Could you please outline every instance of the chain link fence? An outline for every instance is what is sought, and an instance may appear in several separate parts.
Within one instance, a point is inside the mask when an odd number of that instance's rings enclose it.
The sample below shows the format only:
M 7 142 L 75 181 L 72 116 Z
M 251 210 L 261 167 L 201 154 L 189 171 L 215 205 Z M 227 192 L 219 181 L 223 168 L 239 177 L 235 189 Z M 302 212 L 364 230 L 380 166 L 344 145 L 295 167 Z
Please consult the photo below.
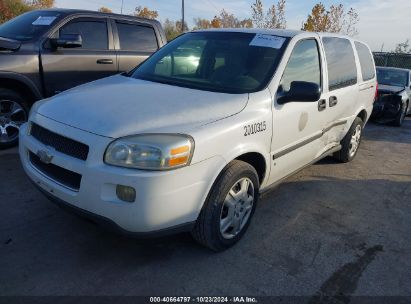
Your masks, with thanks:
M 411 69 L 411 54 L 393 53 L 377 52 L 373 53 L 376 66 L 378 66 L 393 67 Z

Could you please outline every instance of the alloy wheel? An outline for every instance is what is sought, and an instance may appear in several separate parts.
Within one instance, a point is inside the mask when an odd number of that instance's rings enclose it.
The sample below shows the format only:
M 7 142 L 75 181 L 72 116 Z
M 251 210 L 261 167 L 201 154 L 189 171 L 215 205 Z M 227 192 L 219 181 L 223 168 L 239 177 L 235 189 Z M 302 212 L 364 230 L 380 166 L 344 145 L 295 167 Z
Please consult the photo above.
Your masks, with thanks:
M 0 100 L 0 143 L 8 143 L 14 141 L 18 137 L 20 126 L 27 121 L 27 116 L 26 112 L 21 105 L 16 102 L 9 100 Z

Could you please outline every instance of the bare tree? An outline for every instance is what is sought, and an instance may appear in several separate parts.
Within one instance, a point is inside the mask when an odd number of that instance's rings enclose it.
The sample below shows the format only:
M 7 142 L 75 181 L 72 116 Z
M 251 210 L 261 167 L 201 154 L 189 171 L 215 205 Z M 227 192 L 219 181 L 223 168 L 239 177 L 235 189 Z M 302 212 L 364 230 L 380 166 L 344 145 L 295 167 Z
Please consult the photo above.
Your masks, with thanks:
M 342 4 L 332 5 L 327 11 L 323 3 L 319 3 L 313 6 L 310 16 L 309 14 L 306 21 L 303 25 L 302 29 L 307 31 L 324 32 L 341 33 L 353 36 L 357 35 L 358 33 L 356 26 L 359 20 L 359 16 L 357 12 L 351 7 L 347 12 Z
M 211 21 L 207 19 L 199 18 L 195 18 L 194 21 L 194 25 L 195 23 L 194 29 L 205 29 L 212 28 Z
M 278 28 L 282 29 L 286 28 L 286 20 L 285 16 L 286 0 L 279 0 L 276 5 L 274 4 L 270 7 L 266 13 L 264 12 L 264 8 L 261 0 L 257 0 L 251 5 L 252 13 L 252 21 L 254 26 L 258 28 Z
M 158 12 L 155 10 L 150 10 L 150 9 L 146 7 L 139 6 L 135 8 L 134 16 L 151 19 L 156 19 L 158 16 Z
M 50 8 L 54 6 L 54 0 L 29 0 L 31 1 L 25 0 L 0 0 L 0 24 L 28 11 L 35 9 Z
M 251 19 L 245 19 L 241 20 L 237 18 L 234 14 L 230 13 L 223 9 L 218 16 L 216 16 L 210 21 L 206 19 L 202 19 L 200 18 L 194 19 L 195 25 L 195 29 L 216 28 L 249 28 L 253 26 Z
M 411 53 L 411 51 L 410 42 L 408 38 L 406 41 L 397 44 L 394 51 L 392 52 L 399 53 Z
M 112 13 L 112 10 L 106 7 L 102 7 L 98 9 L 99 12 L 106 13 Z

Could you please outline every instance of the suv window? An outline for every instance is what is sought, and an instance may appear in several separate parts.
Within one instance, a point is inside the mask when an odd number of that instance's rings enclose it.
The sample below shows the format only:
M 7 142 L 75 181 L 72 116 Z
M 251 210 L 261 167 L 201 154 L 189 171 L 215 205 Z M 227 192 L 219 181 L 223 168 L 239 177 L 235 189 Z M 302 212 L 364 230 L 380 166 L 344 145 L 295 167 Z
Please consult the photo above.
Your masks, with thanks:
M 328 37 L 324 37 L 323 40 L 324 46 L 327 62 L 328 76 L 329 82 L 329 90 L 335 90 L 341 88 L 347 87 L 353 85 L 357 83 L 357 70 L 355 61 L 354 52 L 351 43 L 348 39 L 340 38 Z
M 374 61 L 372 56 L 367 46 L 362 43 L 358 42 L 355 42 L 355 46 L 359 57 L 361 68 L 363 81 L 372 80 L 375 76 Z
M 99 21 L 77 20 L 69 23 L 65 25 L 60 29 L 59 34 L 80 34 L 82 37 L 83 44 L 80 49 L 108 50 L 108 41 L 107 26 L 106 21 Z
M 317 84 L 321 87 L 321 69 L 320 60 L 317 42 L 313 39 L 301 40 L 303 41 L 298 42 L 294 48 L 284 72 L 280 85 L 280 91 L 288 92 L 292 82 L 295 81 L 302 81 L 309 82 Z
M 157 50 L 158 46 L 156 37 L 154 29 L 151 27 L 128 23 L 116 22 L 119 37 L 120 45 L 120 50 L 128 50 L 146 52 L 153 52 Z

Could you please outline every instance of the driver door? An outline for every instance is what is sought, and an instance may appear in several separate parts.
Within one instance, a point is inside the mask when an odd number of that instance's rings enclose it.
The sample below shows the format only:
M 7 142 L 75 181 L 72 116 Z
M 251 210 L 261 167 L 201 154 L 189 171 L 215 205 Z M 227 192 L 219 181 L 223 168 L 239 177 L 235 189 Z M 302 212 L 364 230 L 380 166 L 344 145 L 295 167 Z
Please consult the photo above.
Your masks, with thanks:
M 322 66 L 324 66 L 320 49 L 320 44 L 317 38 L 313 37 L 311 38 L 299 40 L 294 47 L 282 76 L 279 86 L 274 98 L 273 113 L 273 137 L 271 146 L 271 150 L 273 161 L 273 165 L 270 176 L 270 182 L 273 183 L 287 176 L 308 164 L 324 151 L 326 143 L 322 140 L 322 132 L 326 121 L 327 111 L 327 106 L 322 92 L 318 101 L 312 102 L 293 100 L 281 105 L 277 101 L 278 97 L 289 92 L 292 81 L 301 81 L 314 83 L 320 86 L 322 91 L 323 75 Z
M 113 40 L 111 37 L 111 28 L 108 24 L 106 18 L 80 17 L 63 24 L 53 36 L 55 38 L 62 34 L 80 34 L 82 37 L 82 46 L 77 48 L 59 48 L 55 49 L 47 46 L 42 50 L 41 59 L 44 76 L 46 95 L 50 96 L 79 85 L 118 73 L 117 55 L 113 45 Z

